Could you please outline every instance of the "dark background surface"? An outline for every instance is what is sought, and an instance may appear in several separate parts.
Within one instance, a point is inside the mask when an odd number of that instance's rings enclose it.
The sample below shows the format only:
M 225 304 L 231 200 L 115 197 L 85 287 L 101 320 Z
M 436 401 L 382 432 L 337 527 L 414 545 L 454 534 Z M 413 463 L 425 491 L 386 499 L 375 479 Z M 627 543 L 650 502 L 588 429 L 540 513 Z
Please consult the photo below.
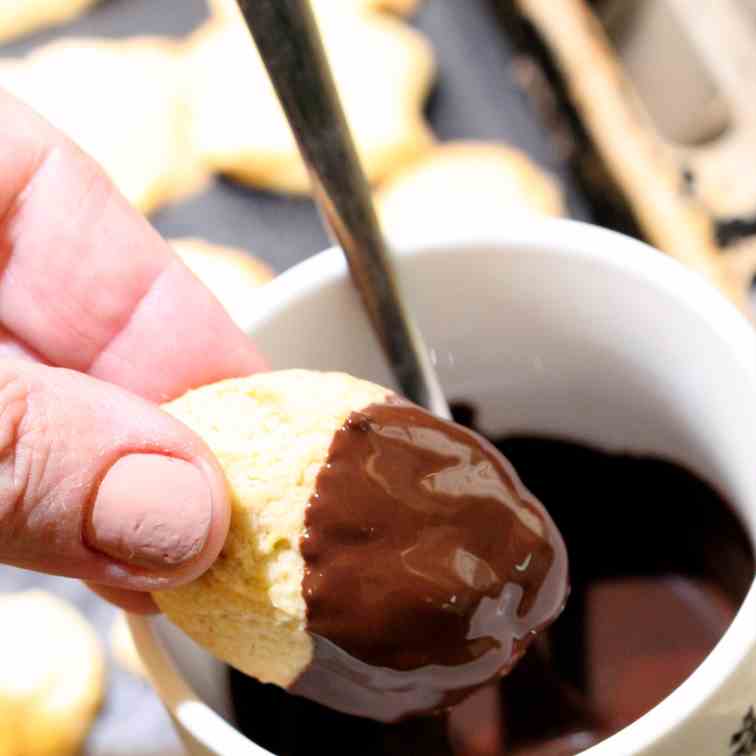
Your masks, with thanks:
M 501 140 L 525 150 L 534 160 L 560 177 L 565 187 L 571 216 L 587 220 L 587 207 L 560 161 L 547 133 L 514 79 L 512 68 L 514 53 L 497 20 L 492 0 L 427 0 L 412 23 L 428 35 L 435 47 L 439 78 L 426 110 L 439 139 L 478 139 Z M 311 201 L 252 190 L 221 178 L 206 191 L 182 203 L 162 209 L 151 218 L 159 230 L 168 237 L 199 236 L 215 242 L 241 246 L 269 262 L 279 272 L 329 245 Z M 1 53 L 16 55 L 59 36 L 105 35 L 122 37 L 136 34 L 185 35 L 202 22 L 207 14 L 204 0 L 106 0 L 86 16 L 64 28 L 40 34 L 0 49 Z M 238 87 L 243 97 L 243 77 L 230 70 L 228 82 L 218 82 L 219 86 Z
M 428 35 L 435 47 L 439 80 L 428 104 L 428 116 L 439 139 L 477 139 L 500 140 L 524 149 L 534 160 L 560 177 L 564 185 L 571 216 L 588 220 L 588 208 L 560 160 L 555 146 L 516 81 L 513 71 L 514 49 L 497 23 L 492 0 L 427 0 L 413 23 Z M 241 246 L 270 263 L 279 272 L 323 249 L 328 242 L 311 201 L 258 192 L 219 178 L 207 191 L 178 205 L 162 209 L 151 218 L 158 229 L 167 237 L 198 236 L 216 242 Z M 148 687 L 110 664 L 107 702 L 86 747 L 88 756 L 169 756 L 180 752 L 161 707 Z M 139 34 L 185 36 L 207 16 L 204 0 L 105 0 L 84 17 L 67 26 L 0 47 L 1 56 L 18 56 L 38 45 L 63 36 L 127 36 Z M 87 613 L 105 642 L 114 611 L 75 581 L 44 577 L 0 566 L 0 592 L 39 586 L 65 595 Z M 243 79 L 230 71 L 228 80 L 218 86 L 236 86 L 243 97 Z

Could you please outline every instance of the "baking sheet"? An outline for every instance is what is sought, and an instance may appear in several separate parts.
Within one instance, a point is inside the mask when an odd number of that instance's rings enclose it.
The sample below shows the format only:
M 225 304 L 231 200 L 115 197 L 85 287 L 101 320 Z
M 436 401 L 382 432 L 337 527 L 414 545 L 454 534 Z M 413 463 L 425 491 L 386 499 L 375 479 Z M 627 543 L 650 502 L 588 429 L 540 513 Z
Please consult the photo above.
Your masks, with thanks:
M 589 208 L 559 157 L 558 152 L 513 75 L 514 51 L 497 22 L 493 0 L 427 0 L 413 23 L 430 37 L 436 51 L 439 79 L 428 106 L 429 120 L 440 139 L 482 139 L 501 140 L 525 150 L 539 164 L 556 174 L 564 185 L 570 216 L 590 220 Z M 310 200 L 289 198 L 248 189 L 224 179 L 218 179 L 204 192 L 180 204 L 161 210 L 150 219 L 166 237 L 197 236 L 219 243 L 244 247 L 280 272 L 327 246 L 328 242 L 315 209 Z M 182 753 L 165 713 L 147 685 L 110 664 L 107 701 L 84 750 L 87 756 L 169 756 Z M 62 36 L 126 36 L 138 34 L 186 35 L 207 16 L 204 0 L 105 0 L 87 16 L 65 27 L 0 47 L 0 56 L 19 55 L 40 44 Z M 61 594 L 75 602 L 96 626 L 106 644 L 114 610 L 75 581 L 41 576 L 7 567 L 0 567 L 0 592 L 39 586 Z

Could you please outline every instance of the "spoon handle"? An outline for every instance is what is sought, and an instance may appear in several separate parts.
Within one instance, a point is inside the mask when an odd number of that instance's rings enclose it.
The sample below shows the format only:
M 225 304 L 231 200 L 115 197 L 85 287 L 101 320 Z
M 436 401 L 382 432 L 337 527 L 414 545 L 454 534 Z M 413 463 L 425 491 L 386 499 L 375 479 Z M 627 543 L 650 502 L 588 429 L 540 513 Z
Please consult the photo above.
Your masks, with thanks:
M 237 0 L 288 120 L 311 178 L 313 197 L 334 237 L 342 249 L 370 320 L 401 390 L 407 398 L 443 417 L 450 418 L 449 410 L 421 335 L 402 300 L 386 244 L 378 223 L 366 179 L 361 168 L 308 0 Z

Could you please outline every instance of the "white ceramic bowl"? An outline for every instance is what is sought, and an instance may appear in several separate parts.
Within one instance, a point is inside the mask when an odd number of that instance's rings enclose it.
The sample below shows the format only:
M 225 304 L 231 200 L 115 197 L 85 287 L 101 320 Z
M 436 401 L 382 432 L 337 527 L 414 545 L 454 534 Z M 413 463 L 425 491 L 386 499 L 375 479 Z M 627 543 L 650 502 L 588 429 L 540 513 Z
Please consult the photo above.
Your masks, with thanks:
M 691 467 L 718 487 L 736 507 L 752 539 L 756 543 L 756 338 L 750 325 L 706 282 L 643 244 L 607 230 L 564 220 L 505 222 L 500 229 L 458 239 L 412 246 L 400 254 L 401 282 L 431 348 L 448 398 L 474 399 L 487 433 L 525 432 L 567 436 L 603 447 L 663 455 Z M 296 367 L 342 370 L 389 385 L 391 381 L 351 285 L 339 250 L 328 250 L 290 270 L 265 288 L 250 315 L 249 331 L 274 368 Z M 623 731 L 585 752 L 586 756 L 656 756 L 736 754 L 729 741 L 756 700 L 756 588 L 752 587 L 732 626 L 696 672 L 664 701 Z M 229 710 L 223 667 L 162 620 L 130 619 L 138 647 L 154 683 L 194 754 L 264 754 L 224 719 Z

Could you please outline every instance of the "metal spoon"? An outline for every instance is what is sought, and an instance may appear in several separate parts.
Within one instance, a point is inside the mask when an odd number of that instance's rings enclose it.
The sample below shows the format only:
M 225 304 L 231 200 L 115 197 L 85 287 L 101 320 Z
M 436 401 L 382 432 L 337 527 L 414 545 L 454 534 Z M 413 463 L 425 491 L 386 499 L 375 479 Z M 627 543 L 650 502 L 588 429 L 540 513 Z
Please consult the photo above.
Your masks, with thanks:
M 400 295 L 390 255 L 378 223 L 368 188 L 340 102 L 315 20 L 308 0 L 237 0 L 286 115 L 311 178 L 313 195 L 327 226 L 346 256 L 352 277 L 400 389 L 406 397 L 442 417 L 450 418 L 450 412 L 422 337 Z

